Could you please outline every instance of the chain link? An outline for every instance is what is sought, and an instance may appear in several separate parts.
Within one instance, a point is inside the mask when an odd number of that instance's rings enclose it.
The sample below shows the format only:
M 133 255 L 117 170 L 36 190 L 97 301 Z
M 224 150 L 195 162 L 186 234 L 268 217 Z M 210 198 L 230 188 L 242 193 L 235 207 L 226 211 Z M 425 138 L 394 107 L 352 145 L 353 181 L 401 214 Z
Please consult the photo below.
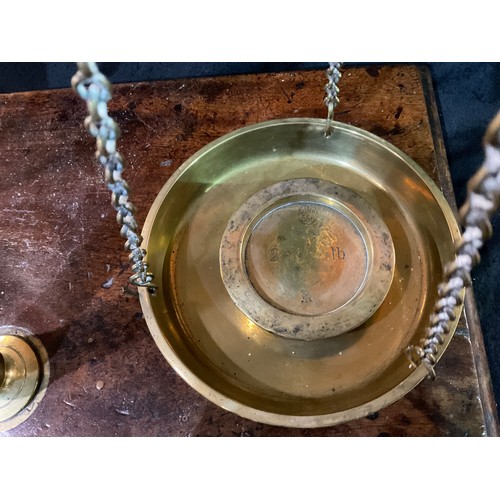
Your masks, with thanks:
M 328 110 L 326 124 L 324 133 L 328 138 L 331 134 L 333 129 L 333 122 L 334 110 L 339 103 L 338 92 L 339 92 L 338 83 L 341 77 L 340 69 L 342 68 L 342 63 L 338 62 L 330 62 L 329 67 L 326 71 L 328 82 L 324 88 L 326 95 L 324 99 L 324 103 Z
M 434 312 L 430 318 L 430 326 L 426 331 L 426 338 L 422 339 L 420 346 L 410 346 L 405 350 L 412 366 L 416 367 L 422 364 L 426 367 L 432 379 L 436 377 L 434 367 L 436 362 L 437 346 L 443 344 L 445 336 L 450 330 L 450 323 L 456 319 L 454 309 L 462 303 L 461 292 L 463 288 L 471 285 L 471 278 L 470 273 L 473 267 L 479 264 L 480 260 L 479 250 L 483 245 L 485 240 L 490 238 L 492 234 L 492 228 L 490 218 L 496 211 L 500 203 L 500 113 L 498 113 L 487 129 L 483 142 L 485 154 L 485 158 L 483 164 L 476 174 L 469 180 L 467 200 L 460 210 L 460 217 L 464 230 L 456 245 L 456 258 L 445 267 L 444 272 L 445 281 L 438 286 L 439 298 L 436 302 Z
M 72 87 L 81 98 L 87 103 L 88 115 L 84 122 L 86 128 L 90 135 L 96 138 L 96 156 L 101 165 L 105 168 L 105 181 L 112 194 L 112 204 L 117 212 L 117 221 L 121 228 L 120 233 L 122 237 L 126 239 L 125 250 L 130 252 L 129 257 L 133 274 L 128 280 L 135 286 L 147 287 L 151 290 L 156 289 L 152 282 L 154 275 L 146 270 L 150 267 L 145 259 L 146 251 L 140 247 L 143 238 L 138 233 L 138 225 L 134 215 L 136 211 L 135 207 L 129 200 L 129 186 L 122 177 L 123 166 L 124 162 L 122 157 L 116 150 L 116 142 L 120 135 L 120 128 L 108 114 L 108 102 L 112 96 L 110 83 L 100 71 L 96 63 L 77 63 L 78 70 L 71 80 Z

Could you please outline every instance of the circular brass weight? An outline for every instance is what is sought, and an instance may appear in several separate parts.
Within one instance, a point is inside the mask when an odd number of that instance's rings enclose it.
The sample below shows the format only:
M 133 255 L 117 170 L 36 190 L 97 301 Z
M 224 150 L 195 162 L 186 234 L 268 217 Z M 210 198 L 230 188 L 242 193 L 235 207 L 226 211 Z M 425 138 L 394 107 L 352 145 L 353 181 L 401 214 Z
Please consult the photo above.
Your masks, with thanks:
M 330 337 L 350 331 L 364 322 L 378 309 L 388 292 L 392 281 L 394 265 L 394 249 L 389 230 L 375 210 L 353 191 L 327 181 L 318 179 L 292 179 L 274 184 L 256 193 L 238 209 L 228 223 L 223 235 L 220 251 L 220 261 L 222 280 L 234 303 L 249 319 L 268 331 L 293 339 L 311 340 Z
M 15 327 L 0 327 L 0 432 L 12 429 L 27 419 L 43 397 L 48 381 L 48 356 L 41 342 L 33 336 L 27 330 Z
M 357 128 L 335 122 L 330 137 L 324 135 L 325 121 L 316 119 L 288 119 L 261 123 L 237 130 L 209 144 L 185 162 L 160 191 L 149 212 L 143 229 L 144 245 L 157 288 L 154 294 L 140 288 L 141 305 L 151 334 L 167 361 L 186 382 L 215 404 L 246 418 L 269 424 L 296 427 L 323 427 L 363 417 L 401 398 L 426 377 L 426 367 L 412 368 L 404 353 L 409 344 L 418 345 L 427 329 L 445 264 L 455 256 L 454 245 L 460 234 L 456 220 L 441 191 L 414 161 L 386 141 Z M 456 319 L 435 357 L 439 360 L 451 339 L 462 310 L 456 309 Z

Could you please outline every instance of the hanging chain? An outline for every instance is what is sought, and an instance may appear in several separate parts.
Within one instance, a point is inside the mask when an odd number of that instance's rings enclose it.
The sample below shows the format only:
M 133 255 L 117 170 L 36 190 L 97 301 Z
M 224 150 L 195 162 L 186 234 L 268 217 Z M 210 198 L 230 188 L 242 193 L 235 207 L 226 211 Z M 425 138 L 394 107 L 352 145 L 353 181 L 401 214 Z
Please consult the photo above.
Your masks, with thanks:
M 456 244 L 456 258 L 444 268 L 445 281 L 439 285 L 438 292 L 439 298 L 436 303 L 434 311 L 430 319 L 430 326 L 426 332 L 426 338 L 421 340 L 421 346 L 410 346 L 405 350 L 409 360 L 414 367 L 424 364 L 432 378 L 435 378 L 434 366 L 436 362 L 437 344 L 443 344 L 445 335 L 450 332 L 450 323 L 456 319 L 454 308 L 462 304 L 461 293 L 463 287 L 470 286 L 471 282 L 470 272 L 480 261 L 479 251 L 485 240 L 490 238 L 492 234 L 492 228 L 490 218 L 500 204 L 500 112 L 490 124 L 487 130 L 483 141 L 485 154 L 483 165 L 468 183 L 468 194 L 467 199 L 460 211 L 460 217 L 464 230 L 463 234 Z
M 325 85 L 324 89 L 327 95 L 325 96 L 324 101 L 328 111 L 326 124 L 324 133 L 328 138 L 331 134 L 333 129 L 333 120 L 334 110 L 339 102 L 338 95 L 339 89 L 337 85 L 341 77 L 340 70 L 343 64 L 339 62 L 329 62 L 329 68 L 325 71 L 329 82 Z
M 108 114 L 107 102 L 112 98 L 110 81 L 99 71 L 97 64 L 93 63 L 78 63 L 78 70 L 71 80 L 72 87 L 82 99 L 86 101 L 89 114 L 84 123 L 87 130 L 96 140 L 96 156 L 101 165 L 105 168 L 105 181 L 112 194 L 112 204 L 117 212 L 117 221 L 121 228 L 120 233 L 122 237 L 126 239 L 125 250 L 130 252 L 129 257 L 133 274 L 128 280 L 134 285 L 144 287 L 154 290 L 155 286 L 152 284 L 153 274 L 147 271 L 148 265 L 145 259 L 146 251 L 140 247 L 143 238 L 138 233 L 138 225 L 134 216 L 136 211 L 135 207 L 129 200 L 129 185 L 122 179 L 123 163 L 123 158 L 116 150 L 116 142 L 120 134 L 119 126 Z

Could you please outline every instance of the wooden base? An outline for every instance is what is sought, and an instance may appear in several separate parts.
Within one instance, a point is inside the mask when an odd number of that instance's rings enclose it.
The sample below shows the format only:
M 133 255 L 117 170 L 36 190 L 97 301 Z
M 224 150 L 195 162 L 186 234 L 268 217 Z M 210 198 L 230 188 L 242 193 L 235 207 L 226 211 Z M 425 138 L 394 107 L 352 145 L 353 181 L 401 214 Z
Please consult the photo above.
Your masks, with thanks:
M 4 287 L 0 292 L 1 323 L 26 327 L 38 336 L 50 355 L 51 377 L 45 398 L 26 422 L 3 435 L 22 436 L 472 436 L 497 435 L 497 419 L 478 319 L 471 291 L 467 296 L 466 314 L 437 369 L 437 381 L 425 381 L 403 399 L 368 418 L 333 427 L 313 430 L 280 428 L 253 423 L 225 411 L 202 398 L 176 375 L 161 355 L 145 325 L 136 292 L 128 283 L 130 272 L 101 168 L 94 159 L 94 142 L 82 127 L 86 111 L 84 103 L 70 90 L 0 95 L 0 141 L 2 186 L 0 240 Z M 116 85 L 110 108 L 123 133 L 117 147 L 126 159 L 125 177 L 132 188 L 132 196 L 141 224 L 159 190 L 171 175 L 189 156 L 211 141 L 244 125 L 275 118 L 296 117 L 326 117 L 323 101 L 324 72 L 304 72 L 237 76 Z M 429 74 L 415 66 L 348 68 L 342 76 L 341 99 L 335 118 L 375 133 L 401 149 L 421 165 L 442 188 L 452 205 L 454 199 Z

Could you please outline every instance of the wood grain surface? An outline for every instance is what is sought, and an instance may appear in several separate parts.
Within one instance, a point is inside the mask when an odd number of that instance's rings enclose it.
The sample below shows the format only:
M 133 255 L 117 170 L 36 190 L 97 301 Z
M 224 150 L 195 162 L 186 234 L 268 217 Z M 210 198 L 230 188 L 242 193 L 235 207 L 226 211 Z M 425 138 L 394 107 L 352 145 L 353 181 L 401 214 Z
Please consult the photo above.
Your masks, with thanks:
M 85 105 L 70 89 L 0 95 L 0 253 L 3 262 L 0 285 L 0 323 L 26 327 L 39 337 L 49 352 L 51 373 L 48 391 L 39 406 L 23 424 L 2 434 L 6 436 L 479 436 L 496 434 L 496 417 L 488 383 L 489 375 L 481 347 L 480 328 L 471 344 L 471 326 L 464 317 L 437 369 L 438 377 L 434 382 L 426 380 L 402 400 L 364 419 L 323 429 L 291 429 L 258 424 L 224 411 L 199 395 L 174 373 L 154 343 L 145 324 L 135 290 L 128 283 L 130 270 L 101 168 L 94 159 L 94 140 L 84 131 Z M 249 75 L 116 85 L 109 110 L 123 131 L 118 147 L 127 162 L 124 176 L 131 187 L 141 226 L 154 198 L 171 174 L 198 149 L 224 134 L 245 125 L 276 118 L 295 117 L 326 117 L 323 101 L 324 72 L 319 71 Z M 439 123 L 431 123 L 428 104 L 433 99 L 427 76 L 414 66 L 348 68 L 342 77 L 341 98 L 335 119 L 366 129 L 393 143 L 420 164 L 444 190 L 452 198 L 446 161 L 436 142 L 442 141 Z

